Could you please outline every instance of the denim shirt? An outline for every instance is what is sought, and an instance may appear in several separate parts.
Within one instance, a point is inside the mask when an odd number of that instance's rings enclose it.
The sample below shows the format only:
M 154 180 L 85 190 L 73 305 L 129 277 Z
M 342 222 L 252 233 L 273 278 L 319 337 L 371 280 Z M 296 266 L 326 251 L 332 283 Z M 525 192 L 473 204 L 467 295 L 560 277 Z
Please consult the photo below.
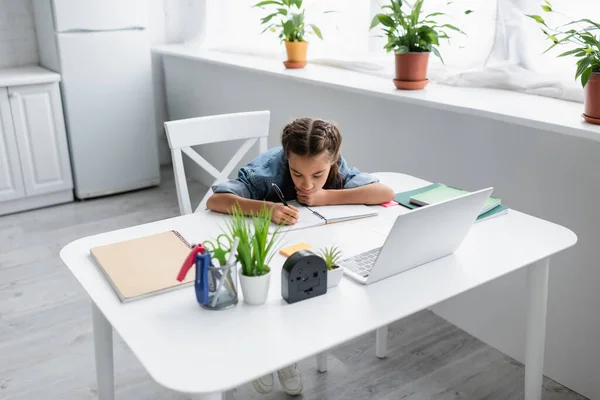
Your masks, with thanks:
M 213 185 L 212 189 L 214 193 L 231 193 L 241 197 L 256 200 L 264 200 L 276 202 L 280 201 L 271 185 L 273 183 L 277 184 L 281 189 L 286 200 L 296 200 L 296 193 L 289 169 L 286 155 L 281 147 L 276 147 L 265 152 L 238 171 L 238 178 Z M 338 162 L 338 170 L 342 182 L 337 183 L 328 181 L 323 189 L 348 189 L 355 188 L 379 181 L 373 175 L 362 173 L 354 167 L 350 168 L 340 154 Z

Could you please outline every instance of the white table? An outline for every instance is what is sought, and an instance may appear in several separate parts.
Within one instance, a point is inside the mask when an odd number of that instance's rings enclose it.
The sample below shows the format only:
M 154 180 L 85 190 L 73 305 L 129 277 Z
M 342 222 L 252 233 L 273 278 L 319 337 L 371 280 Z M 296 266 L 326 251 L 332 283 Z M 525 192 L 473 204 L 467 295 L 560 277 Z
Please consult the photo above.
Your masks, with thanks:
M 326 295 L 289 305 L 280 296 L 280 270 L 285 258 L 278 254 L 273 258 L 271 285 L 267 305 L 250 307 L 242 302 L 232 309 L 218 312 L 204 310 L 197 304 L 192 287 L 125 304 L 121 303 L 89 255 L 91 247 L 174 229 L 179 230 L 191 243 L 215 237 L 225 217 L 210 212 L 193 214 L 79 239 L 62 248 L 61 258 L 92 299 L 92 307 L 99 399 L 114 399 L 114 383 L 112 333 L 114 328 L 156 382 L 175 391 L 194 394 L 201 399 L 220 399 L 226 391 L 312 355 L 319 355 L 319 368 L 325 370 L 323 353 L 360 335 L 377 330 L 379 356 L 384 356 L 386 325 L 523 267 L 528 267 L 529 288 L 526 357 L 525 399 L 532 400 L 541 398 L 549 264 L 549 257 L 575 244 L 577 236 L 566 228 L 510 209 L 509 214 L 475 224 L 455 254 L 367 286 L 346 278 Z M 347 256 L 382 245 L 396 215 L 410 211 L 399 206 L 386 209 L 378 206 L 380 213 L 377 217 L 286 233 L 286 243 L 308 242 L 315 248 L 332 244 L 339 245 Z M 381 173 L 378 177 L 397 192 L 420 187 L 430 183 L 403 174 Z

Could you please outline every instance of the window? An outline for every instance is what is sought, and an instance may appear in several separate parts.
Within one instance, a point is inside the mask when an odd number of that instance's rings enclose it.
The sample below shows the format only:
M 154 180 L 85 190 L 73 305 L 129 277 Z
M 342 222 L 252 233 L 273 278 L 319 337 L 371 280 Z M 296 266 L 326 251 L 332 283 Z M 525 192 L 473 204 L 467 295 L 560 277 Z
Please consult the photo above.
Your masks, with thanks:
M 430 80 L 458 86 L 494 87 L 580 101 L 584 99 L 580 83 L 574 81 L 575 62 L 572 57 L 557 59 L 556 55 L 568 50 L 569 46 L 558 46 L 547 54 L 542 54 L 549 44 L 536 22 L 525 16 L 526 13 L 541 14 L 552 27 L 561 23 L 560 16 L 543 12 L 541 8 L 542 0 L 453 0 L 425 0 L 425 13 L 441 11 L 447 14 L 444 21 L 463 29 L 466 35 L 453 31 L 450 41 L 443 41 L 439 47 L 445 64 L 432 55 L 430 63 Z M 369 30 L 371 19 L 389 0 L 304 0 L 306 22 L 315 24 L 322 30 L 324 41 L 308 34 L 310 60 L 387 77 L 393 70 L 393 55 L 384 53 L 380 27 Z M 286 52 L 276 33 L 270 32 L 261 33 L 260 19 L 268 14 L 266 10 L 251 7 L 259 0 L 206 0 L 206 34 L 203 46 L 219 49 L 282 59 Z M 550 0 L 555 10 L 560 11 L 573 19 L 600 16 L 600 0 Z M 473 10 L 471 14 L 465 15 L 464 10 Z

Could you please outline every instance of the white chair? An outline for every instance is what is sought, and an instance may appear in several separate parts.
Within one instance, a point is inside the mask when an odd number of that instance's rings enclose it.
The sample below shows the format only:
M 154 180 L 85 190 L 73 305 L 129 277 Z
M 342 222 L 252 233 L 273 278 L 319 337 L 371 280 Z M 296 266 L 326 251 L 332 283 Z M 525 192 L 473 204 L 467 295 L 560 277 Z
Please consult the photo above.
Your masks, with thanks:
M 270 111 L 258 111 L 255 112 L 234 113 L 169 121 L 164 123 L 172 157 L 179 206 L 181 215 L 189 214 L 206 208 L 206 202 L 213 193 L 211 187 L 196 208 L 192 210 L 183 162 L 182 152 L 186 154 L 191 160 L 215 178 L 213 185 L 227 180 L 229 175 L 254 144 L 258 141 L 260 154 L 267 150 L 267 139 L 269 131 Z M 227 164 L 222 171 L 218 170 L 191 147 L 212 143 L 226 142 L 241 139 L 247 139 Z

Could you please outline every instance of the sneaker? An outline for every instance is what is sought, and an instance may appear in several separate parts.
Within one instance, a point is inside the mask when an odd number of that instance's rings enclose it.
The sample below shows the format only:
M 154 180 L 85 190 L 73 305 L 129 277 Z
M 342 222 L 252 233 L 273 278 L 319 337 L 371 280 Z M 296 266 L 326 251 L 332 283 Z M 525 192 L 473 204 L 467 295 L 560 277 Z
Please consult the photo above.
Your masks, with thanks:
M 302 393 L 303 387 L 302 379 L 300 371 L 296 364 L 285 368 L 278 371 L 278 375 L 280 383 L 286 393 L 290 395 L 298 395 Z
M 253 381 L 252 384 L 255 389 L 258 393 L 265 394 L 269 393 L 272 391 L 274 384 L 274 375 L 275 374 L 271 373 Z

